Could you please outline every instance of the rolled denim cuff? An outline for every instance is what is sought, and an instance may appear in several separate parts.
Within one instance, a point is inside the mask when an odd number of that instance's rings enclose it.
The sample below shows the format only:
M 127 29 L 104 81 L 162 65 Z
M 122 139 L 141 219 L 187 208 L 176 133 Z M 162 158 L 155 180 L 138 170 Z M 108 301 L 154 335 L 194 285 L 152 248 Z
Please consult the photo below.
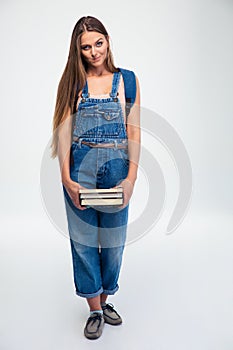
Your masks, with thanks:
M 107 295 L 113 295 L 118 291 L 119 287 L 117 284 L 116 288 L 112 289 L 114 290 L 109 290 L 103 289 L 103 293 Z
M 103 293 L 103 288 L 101 287 L 97 292 L 93 293 L 82 293 L 76 290 L 76 295 L 80 296 L 81 297 L 88 298 L 92 298 L 97 296 Z

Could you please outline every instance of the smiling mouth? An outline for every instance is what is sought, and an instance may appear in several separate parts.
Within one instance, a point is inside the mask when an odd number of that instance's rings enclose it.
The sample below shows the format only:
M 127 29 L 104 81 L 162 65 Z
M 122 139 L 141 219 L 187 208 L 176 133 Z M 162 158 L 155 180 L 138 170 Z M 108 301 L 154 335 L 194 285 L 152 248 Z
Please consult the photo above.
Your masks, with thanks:
M 96 61 L 100 59 L 100 57 L 96 57 L 98 58 L 94 58 L 93 61 Z

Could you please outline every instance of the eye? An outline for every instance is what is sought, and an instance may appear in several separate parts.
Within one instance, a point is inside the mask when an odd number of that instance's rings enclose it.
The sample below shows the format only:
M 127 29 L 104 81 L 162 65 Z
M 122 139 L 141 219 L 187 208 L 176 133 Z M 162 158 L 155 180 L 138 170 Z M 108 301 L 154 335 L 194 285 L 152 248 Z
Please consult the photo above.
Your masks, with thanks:
M 98 47 L 102 46 L 103 42 L 104 41 L 100 41 L 96 44 Z
M 86 46 L 82 46 L 81 49 L 83 50 L 87 50 L 91 47 L 88 45 L 84 45 Z

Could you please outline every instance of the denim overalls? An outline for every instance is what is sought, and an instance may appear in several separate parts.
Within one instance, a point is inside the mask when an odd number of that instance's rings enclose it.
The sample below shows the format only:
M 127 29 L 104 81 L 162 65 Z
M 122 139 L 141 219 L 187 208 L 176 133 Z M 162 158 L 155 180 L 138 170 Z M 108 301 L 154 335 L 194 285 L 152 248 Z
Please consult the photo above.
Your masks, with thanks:
M 72 180 L 87 188 L 110 188 L 119 184 L 123 179 L 127 177 L 129 165 L 127 143 L 127 136 L 121 104 L 117 97 L 120 77 L 121 72 L 114 72 L 110 97 L 106 98 L 89 98 L 87 81 L 82 93 L 82 98 L 80 102 L 74 119 L 73 138 L 70 155 L 70 175 Z M 118 289 L 118 280 L 126 236 L 126 232 L 128 217 L 128 204 L 124 209 L 102 207 L 80 210 L 75 207 L 64 186 L 63 186 L 71 247 L 76 294 L 86 298 L 91 298 L 103 293 L 110 295 L 114 294 Z M 112 147 L 100 147 L 104 144 L 112 144 Z

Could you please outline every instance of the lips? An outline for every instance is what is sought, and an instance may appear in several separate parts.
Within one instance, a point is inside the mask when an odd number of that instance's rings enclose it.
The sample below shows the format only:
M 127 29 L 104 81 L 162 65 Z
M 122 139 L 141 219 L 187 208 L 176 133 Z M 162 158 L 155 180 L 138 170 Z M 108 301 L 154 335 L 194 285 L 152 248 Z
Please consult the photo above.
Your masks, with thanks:
M 93 59 L 94 62 L 99 60 L 101 58 L 99 57 Z

